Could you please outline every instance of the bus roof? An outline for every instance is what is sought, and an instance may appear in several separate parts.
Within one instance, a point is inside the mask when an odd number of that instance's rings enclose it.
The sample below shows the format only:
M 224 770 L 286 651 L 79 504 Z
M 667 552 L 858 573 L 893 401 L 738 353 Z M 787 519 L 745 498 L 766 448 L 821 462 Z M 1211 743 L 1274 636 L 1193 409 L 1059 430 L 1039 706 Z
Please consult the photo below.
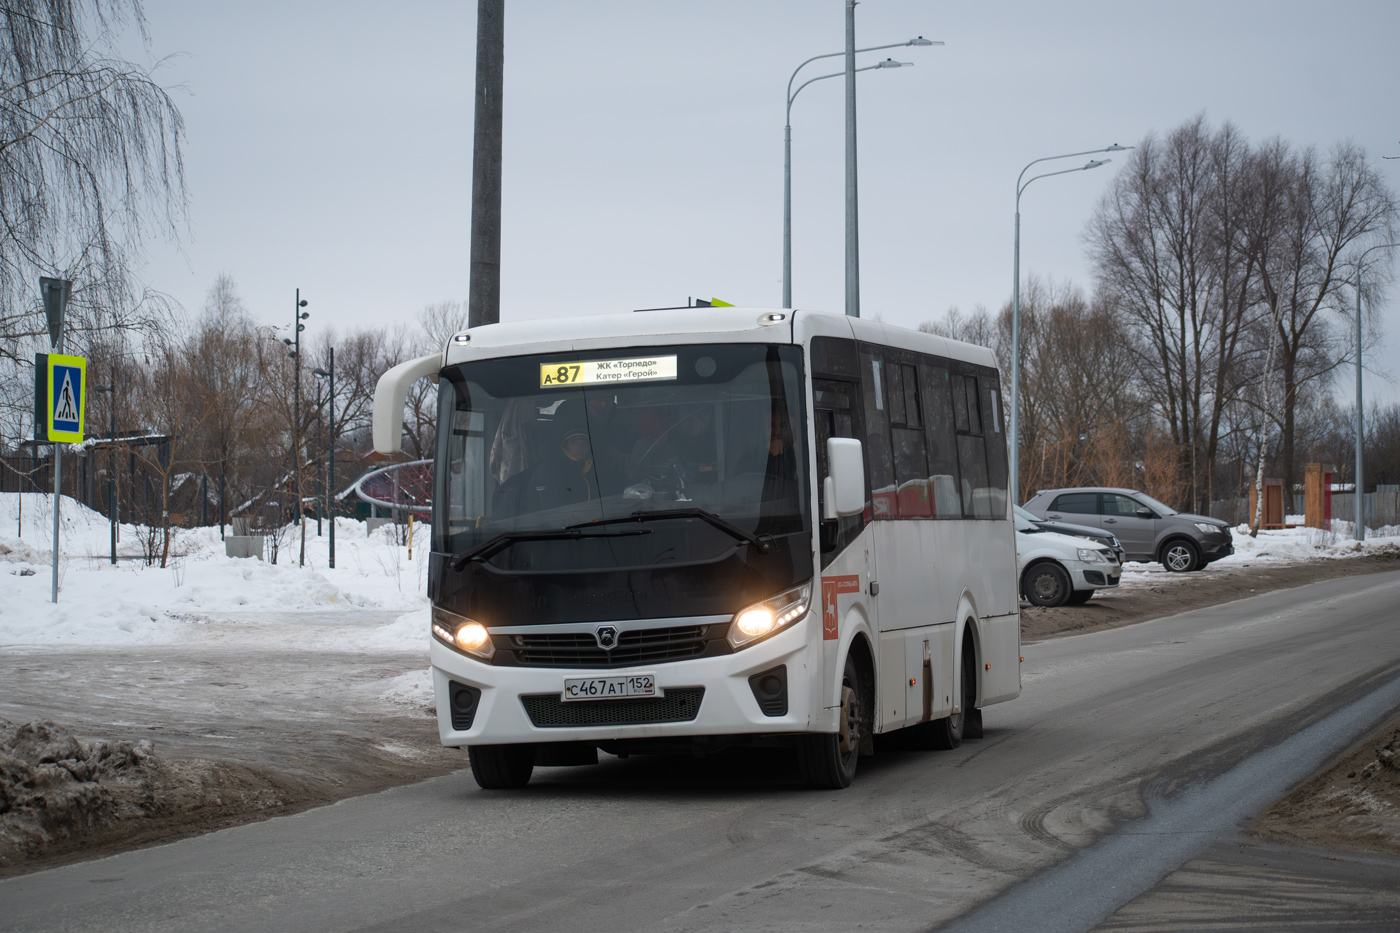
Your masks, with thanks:
M 528 353 L 561 352 L 642 344 L 748 342 L 804 344 L 814 335 L 843 336 L 873 343 L 895 346 L 992 367 L 997 365 L 991 350 L 902 327 L 835 313 L 794 309 L 746 307 L 697 307 L 650 311 L 540 319 L 484 325 L 457 333 L 446 344 L 444 362 L 450 364 L 471 360 Z

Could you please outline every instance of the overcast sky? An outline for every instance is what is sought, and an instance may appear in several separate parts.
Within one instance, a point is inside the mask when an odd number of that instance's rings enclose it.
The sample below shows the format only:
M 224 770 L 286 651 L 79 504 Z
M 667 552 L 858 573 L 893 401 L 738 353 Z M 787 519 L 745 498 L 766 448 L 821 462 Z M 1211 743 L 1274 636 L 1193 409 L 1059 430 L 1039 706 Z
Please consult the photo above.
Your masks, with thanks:
M 910 327 L 957 307 L 998 306 L 1010 295 L 1015 178 L 1025 163 L 1038 157 L 1135 141 L 1204 112 L 1212 122 L 1233 121 L 1254 142 L 1276 134 L 1300 146 L 1356 140 L 1400 189 L 1400 138 L 1394 71 L 1400 2 L 1072 2 L 962 3 L 868 0 L 857 8 L 857 46 L 882 45 L 922 35 L 947 45 L 866 54 L 867 65 L 889 54 L 916 67 L 860 75 L 859 114 L 862 309 Z M 309 330 L 411 320 L 426 303 L 467 297 L 475 14 L 474 3 L 244 2 L 217 4 L 146 0 L 152 55 L 178 54 L 161 72 L 187 121 L 190 232 L 178 248 L 152 243 L 146 281 L 195 312 L 217 274 L 230 273 L 257 319 L 275 324 L 289 316 L 296 287 L 310 302 Z M 844 48 L 843 0 L 506 0 L 502 319 L 621 311 L 715 297 L 739 304 L 780 305 L 783 94 L 789 75 L 804 58 Z M 843 310 L 843 90 L 837 78 L 807 87 L 794 106 L 794 305 Z M 1038 181 L 1023 198 L 1022 271 L 1090 285 L 1080 234 L 1095 203 L 1124 160 L 1101 169 Z M 1400 313 L 1393 292 L 1387 303 L 1387 357 L 1400 360 Z M 1400 397 L 1375 379 L 1376 398 Z

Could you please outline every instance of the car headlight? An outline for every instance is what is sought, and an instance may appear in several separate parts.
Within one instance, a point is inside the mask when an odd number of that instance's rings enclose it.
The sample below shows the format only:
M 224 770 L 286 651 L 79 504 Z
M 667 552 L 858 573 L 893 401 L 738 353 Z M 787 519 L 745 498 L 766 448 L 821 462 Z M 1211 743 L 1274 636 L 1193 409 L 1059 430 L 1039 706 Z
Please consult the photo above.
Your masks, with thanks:
M 1077 555 L 1079 560 L 1086 563 L 1107 563 L 1108 561 L 1102 549 L 1094 548 L 1078 548 Z
M 1222 534 L 1225 530 L 1219 526 L 1213 524 L 1202 522 L 1197 522 L 1193 524 L 1197 529 L 1206 534 Z
M 780 631 L 806 615 L 810 607 L 812 586 L 809 582 L 745 608 L 734 615 L 727 638 L 732 648 L 739 649 Z
M 440 641 L 454 649 L 482 660 L 490 660 L 494 654 L 494 647 L 487 628 L 481 623 L 448 611 L 437 606 L 433 606 L 431 616 L 431 627 L 433 635 Z

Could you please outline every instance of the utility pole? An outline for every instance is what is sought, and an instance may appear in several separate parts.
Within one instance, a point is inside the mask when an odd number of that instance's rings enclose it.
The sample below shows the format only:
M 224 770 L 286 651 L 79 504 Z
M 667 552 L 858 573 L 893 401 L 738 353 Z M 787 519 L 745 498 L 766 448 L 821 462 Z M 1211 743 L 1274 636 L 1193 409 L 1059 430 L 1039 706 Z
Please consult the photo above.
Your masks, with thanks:
M 846 0 L 846 97 L 845 162 L 846 174 L 845 197 L 845 314 L 854 317 L 860 317 L 859 276 L 856 119 L 855 14 L 856 0 Z
M 504 0 L 478 0 L 477 39 L 469 291 L 468 298 L 468 327 L 500 322 L 500 260 L 504 37 Z

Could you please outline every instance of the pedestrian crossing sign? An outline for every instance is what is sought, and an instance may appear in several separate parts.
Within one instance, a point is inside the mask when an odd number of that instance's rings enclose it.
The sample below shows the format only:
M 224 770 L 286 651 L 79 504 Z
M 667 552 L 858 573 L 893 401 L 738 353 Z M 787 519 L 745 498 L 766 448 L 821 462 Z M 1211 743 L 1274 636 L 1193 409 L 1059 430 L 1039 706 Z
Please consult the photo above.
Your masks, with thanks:
M 84 439 L 85 358 L 50 353 L 47 357 L 49 400 L 48 440 L 55 442 L 79 443 Z

